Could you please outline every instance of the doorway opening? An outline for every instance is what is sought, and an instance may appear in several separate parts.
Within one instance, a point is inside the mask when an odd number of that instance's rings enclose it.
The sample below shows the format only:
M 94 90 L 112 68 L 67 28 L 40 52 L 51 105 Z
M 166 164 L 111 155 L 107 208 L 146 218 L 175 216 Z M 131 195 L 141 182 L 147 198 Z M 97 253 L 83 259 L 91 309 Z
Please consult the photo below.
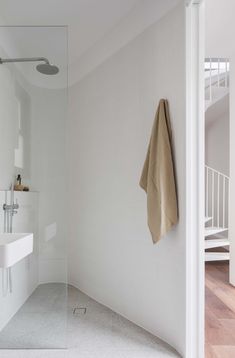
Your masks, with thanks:
M 230 110 L 229 106 L 230 88 L 230 62 L 228 58 L 221 57 L 207 58 L 205 60 L 205 144 L 205 243 L 205 354 L 206 358 L 213 357 L 224 357 L 220 351 L 227 342 L 231 322 L 230 319 L 235 318 L 235 311 L 231 309 L 229 302 L 233 296 L 235 299 L 234 290 L 230 284 L 229 275 L 230 251 L 229 222 L 230 169 Z

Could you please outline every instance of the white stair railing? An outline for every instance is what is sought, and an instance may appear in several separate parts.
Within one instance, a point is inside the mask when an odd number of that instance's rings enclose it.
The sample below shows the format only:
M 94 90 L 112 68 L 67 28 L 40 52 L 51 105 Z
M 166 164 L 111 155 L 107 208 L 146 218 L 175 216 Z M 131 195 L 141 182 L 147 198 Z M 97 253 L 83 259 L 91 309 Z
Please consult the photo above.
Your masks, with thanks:
M 229 60 L 226 58 L 206 58 L 205 61 L 205 84 L 207 100 L 212 101 L 213 99 L 213 88 L 221 88 L 219 87 L 228 88 L 229 86 L 229 73 L 230 67 Z
M 219 228 L 228 228 L 228 219 L 229 197 L 229 192 L 230 178 L 222 173 L 208 166 L 205 166 L 205 215 L 207 218 L 211 218 L 211 226 Z

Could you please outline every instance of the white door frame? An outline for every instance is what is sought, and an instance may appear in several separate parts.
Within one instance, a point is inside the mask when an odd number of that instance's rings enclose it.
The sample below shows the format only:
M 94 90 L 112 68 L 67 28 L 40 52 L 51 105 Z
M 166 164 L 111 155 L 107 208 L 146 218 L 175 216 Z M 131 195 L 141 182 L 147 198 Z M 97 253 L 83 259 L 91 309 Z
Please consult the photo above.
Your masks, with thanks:
M 186 3 L 186 119 L 186 222 L 186 349 L 185 358 L 204 358 L 204 290 L 205 280 L 204 257 L 204 164 L 205 160 L 204 153 L 204 59 L 204 0 L 188 0 Z

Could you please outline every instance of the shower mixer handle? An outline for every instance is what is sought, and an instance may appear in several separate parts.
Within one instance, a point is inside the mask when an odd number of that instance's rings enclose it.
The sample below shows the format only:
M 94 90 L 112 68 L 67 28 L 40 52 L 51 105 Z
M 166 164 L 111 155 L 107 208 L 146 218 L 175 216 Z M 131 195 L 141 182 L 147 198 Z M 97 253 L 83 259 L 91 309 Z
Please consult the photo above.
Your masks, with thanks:
M 11 204 L 13 205 L 8 204 L 4 203 L 6 204 L 3 204 L 3 210 L 6 211 L 12 211 L 12 214 L 16 214 L 18 212 L 15 210 L 19 209 L 19 205 L 16 199 L 16 203 Z

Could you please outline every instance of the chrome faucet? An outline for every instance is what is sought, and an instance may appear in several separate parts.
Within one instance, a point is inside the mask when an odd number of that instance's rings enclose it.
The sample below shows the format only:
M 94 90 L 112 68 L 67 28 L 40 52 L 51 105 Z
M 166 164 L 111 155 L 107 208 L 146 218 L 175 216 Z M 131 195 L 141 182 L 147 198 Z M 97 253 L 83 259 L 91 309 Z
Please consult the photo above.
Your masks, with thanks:
M 13 178 L 13 182 L 12 180 L 10 191 L 11 190 L 10 200 L 10 204 L 3 204 L 3 210 L 7 213 L 11 214 L 11 218 L 14 214 L 17 214 L 17 210 L 19 209 L 19 205 L 17 200 L 16 198 L 16 203 L 14 203 L 14 188 L 15 178 Z
M 17 200 L 16 198 L 16 202 L 12 204 L 3 204 L 3 210 L 6 211 L 11 212 L 13 216 L 15 213 L 16 215 L 18 208 L 19 210 L 19 205 Z
M 4 232 L 7 233 L 12 233 L 13 231 L 13 218 L 14 214 L 17 214 L 17 210 L 19 209 L 19 205 L 17 200 L 17 198 L 15 203 L 14 201 L 14 180 L 16 179 L 13 179 L 11 186 L 10 204 L 5 203 L 3 204 L 4 216 Z

